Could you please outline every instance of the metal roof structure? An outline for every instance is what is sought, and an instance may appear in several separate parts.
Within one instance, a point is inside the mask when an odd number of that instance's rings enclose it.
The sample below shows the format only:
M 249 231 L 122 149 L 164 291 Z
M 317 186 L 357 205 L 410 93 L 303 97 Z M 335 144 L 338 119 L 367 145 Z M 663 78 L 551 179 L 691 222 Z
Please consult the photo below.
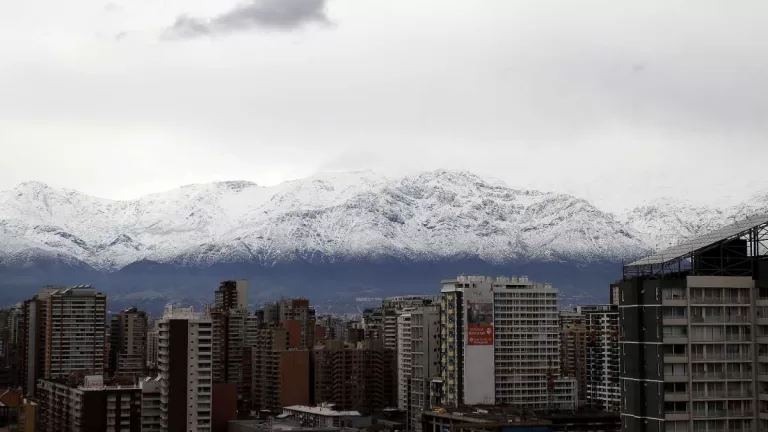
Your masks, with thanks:
M 752 260 L 768 254 L 768 214 L 760 214 L 735 222 L 703 235 L 699 236 L 658 252 L 650 256 L 633 262 L 624 266 L 624 277 L 631 276 L 661 274 L 693 270 L 691 261 L 714 249 L 723 248 L 731 241 L 740 239 L 746 241 L 746 251 L 737 252 L 744 260 Z M 728 274 L 727 269 L 723 269 L 723 274 Z M 732 253 L 728 259 L 733 260 Z

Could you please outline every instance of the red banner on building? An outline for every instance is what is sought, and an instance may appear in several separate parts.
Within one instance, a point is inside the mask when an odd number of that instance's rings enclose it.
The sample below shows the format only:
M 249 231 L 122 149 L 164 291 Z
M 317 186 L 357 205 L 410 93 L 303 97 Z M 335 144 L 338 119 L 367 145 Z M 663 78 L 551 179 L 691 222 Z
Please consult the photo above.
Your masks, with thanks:
M 494 341 L 493 324 L 493 303 L 467 303 L 467 341 L 468 345 L 493 345 Z

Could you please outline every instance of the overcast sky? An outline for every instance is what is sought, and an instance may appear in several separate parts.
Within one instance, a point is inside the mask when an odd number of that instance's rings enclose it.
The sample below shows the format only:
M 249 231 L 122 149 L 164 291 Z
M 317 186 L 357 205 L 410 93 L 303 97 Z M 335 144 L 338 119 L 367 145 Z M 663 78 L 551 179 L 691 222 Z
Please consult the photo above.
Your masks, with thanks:
M 31 179 L 104 197 L 129 198 L 190 183 L 245 179 L 268 185 L 329 170 L 373 169 L 393 174 L 439 168 L 464 169 L 502 179 L 514 186 L 571 192 L 614 210 L 664 194 L 723 204 L 768 189 L 768 1 L 721 1 L 377 0 L 112 0 L 28 0 L 0 3 L 0 190 Z

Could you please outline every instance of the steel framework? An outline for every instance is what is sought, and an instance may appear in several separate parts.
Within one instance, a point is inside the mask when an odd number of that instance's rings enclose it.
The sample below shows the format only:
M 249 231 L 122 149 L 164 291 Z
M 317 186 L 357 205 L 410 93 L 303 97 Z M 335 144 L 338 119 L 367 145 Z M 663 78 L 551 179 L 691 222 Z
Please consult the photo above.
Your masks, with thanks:
M 753 274 L 755 261 L 768 258 L 768 215 L 749 218 L 750 226 L 746 227 L 743 223 L 737 223 L 654 255 L 623 266 L 623 279 L 627 280 L 636 277 L 656 278 L 661 279 L 679 274 L 718 276 L 749 276 Z M 723 234 L 719 239 L 713 239 L 712 235 Z M 741 239 L 740 243 L 734 242 Z

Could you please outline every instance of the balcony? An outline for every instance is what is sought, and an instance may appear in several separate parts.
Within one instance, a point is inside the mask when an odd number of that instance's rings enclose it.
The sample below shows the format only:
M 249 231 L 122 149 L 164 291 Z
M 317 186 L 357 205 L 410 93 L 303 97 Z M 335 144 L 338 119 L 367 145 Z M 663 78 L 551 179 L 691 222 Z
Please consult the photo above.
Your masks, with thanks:
M 685 317 L 675 316 L 666 316 L 661 319 L 663 320 L 662 321 L 663 325 L 687 325 L 689 320 Z
M 664 381 L 667 382 L 687 382 L 688 380 L 688 376 L 687 374 L 685 375 L 665 375 L 664 377 Z
M 743 399 L 752 398 L 752 392 L 748 390 L 743 391 L 729 391 L 731 392 L 722 391 L 695 392 L 691 395 L 693 399 Z
M 687 306 L 687 298 L 685 295 L 669 294 L 663 297 L 662 301 L 662 305 L 667 306 Z
M 691 361 L 695 362 L 728 361 L 743 361 L 752 362 L 752 355 L 748 353 L 724 353 L 693 353 L 691 356 Z
M 689 412 L 685 411 L 669 411 L 665 413 L 665 420 L 668 421 L 682 421 L 689 420 L 689 416 L 690 416 Z
M 665 392 L 664 395 L 664 401 L 667 402 L 684 402 L 688 401 L 689 396 L 688 393 L 682 392 L 677 393 Z
M 725 373 L 723 372 L 710 372 L 706 373 L 694 373 L 691 377 L 695 380 L 721 380 L 725 378 Z
M 667 354 L 665 355 L 664 356 L 664 363 L 667 364 L 684 363 L 688 363 L 688 356 L 686 355 L 674 354 Z
M 690 301 L 691 304 L 708 305 L 736 304 L 750 304 L 750 299 L 746 297 L 715 296 L 711 297 L 691 297 Z
M 692 417 L 695 419 L 699 418 L 708 419 L 719 418 L 723 418 L 728 416 L 728 412 L 722 408 L 722 410 L 718 409 L 712 409 L 708 410 L 694 410 L 692 413 Z
M 690 320 L 692 324 L 715 324 L 736 323 L 734 324 L 743 323 L 749 323 L 750 321 L 748 317 L 741 315 L 721 315 L 717 316 L 693 316 Z

